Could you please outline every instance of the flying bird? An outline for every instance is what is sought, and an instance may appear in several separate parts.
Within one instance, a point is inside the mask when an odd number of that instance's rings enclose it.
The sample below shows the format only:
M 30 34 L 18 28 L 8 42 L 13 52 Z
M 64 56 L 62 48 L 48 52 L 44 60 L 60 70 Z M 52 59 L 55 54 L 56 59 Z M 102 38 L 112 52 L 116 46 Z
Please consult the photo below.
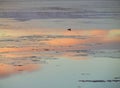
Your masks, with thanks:
M 71 31 L 71 28 L 68 28 L 70 29 L 66 29 L 69 31 Z

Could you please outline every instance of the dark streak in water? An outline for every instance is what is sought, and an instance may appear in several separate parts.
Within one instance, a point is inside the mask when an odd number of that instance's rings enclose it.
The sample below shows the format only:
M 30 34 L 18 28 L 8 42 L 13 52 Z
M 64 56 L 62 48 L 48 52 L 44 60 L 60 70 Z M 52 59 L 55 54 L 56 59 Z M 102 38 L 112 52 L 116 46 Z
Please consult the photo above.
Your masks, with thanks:
M 120 80 L 78 80 L 78 82 L 88 82 L 97 83 L 100 82 L 98 83 L 103 82 L 116 82 L 116 83 L 120 82 Z

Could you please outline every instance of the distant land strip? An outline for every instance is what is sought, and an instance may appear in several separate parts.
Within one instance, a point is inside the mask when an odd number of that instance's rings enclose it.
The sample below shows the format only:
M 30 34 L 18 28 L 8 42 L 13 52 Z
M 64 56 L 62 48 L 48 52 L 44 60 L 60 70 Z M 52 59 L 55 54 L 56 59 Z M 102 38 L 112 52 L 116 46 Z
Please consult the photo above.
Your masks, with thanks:
M 78 80 L 78 82 L 120 82 L 120 80 Z

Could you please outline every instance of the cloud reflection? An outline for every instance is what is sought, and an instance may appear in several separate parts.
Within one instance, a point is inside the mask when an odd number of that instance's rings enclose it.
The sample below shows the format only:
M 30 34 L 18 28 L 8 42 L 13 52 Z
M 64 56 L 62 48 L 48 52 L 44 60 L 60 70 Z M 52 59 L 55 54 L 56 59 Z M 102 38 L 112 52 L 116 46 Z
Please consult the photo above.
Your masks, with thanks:
M 66 38 L 62 38 L 60 39 L 53 39 L 47 42 L 48 44 L 56 46 L 68 46 L 72 45 L 79 44 L 79 40 L 78 39 Z
M 0 78 L 2 78 L 7 77 L 12 75 L 19 74 L 22 72 L 31 72 L 39 69 L 41 67 L 37 64 L 33 64 L 19 65 L 15 66 L 8 64 L 0 64 Z
M 120 31 L 116 29 L 110 30 L 104 30 L 93 29 L 89 30 L 72 30 L 71 32 L 65 31 L 59 31 L 59 33 L 57 34 L 48 33 L 47 31 L 46 35 L 44 31 L 42 35 L 40 34 L 35 34 L 31 32 L 28 32 L 28 35 L 25 36 L 25 35 L 21 33 L 20 35 L 11 37 L 8 38 L 4 37 L 0 38 L 0 78 L 9 76 L 23 72 L 30 72 L 38 69 L 40 64 L 46 64 L 46 62 L 51 62 L 47 60 L 56 60 L 62 58 L 69 58 L 69 60 L 83 60 L 90 59 L 89 55 L 90 56 L 94 57 L 102 57 L 115 58 L 119 58 L 120 56 L 120 47 L 119 49 L 120 41 Z M 23 32 L 24 32 L 24 30 L 20 30 Z M 39 32 L 40 33 L 42 32 L 38 30 Z

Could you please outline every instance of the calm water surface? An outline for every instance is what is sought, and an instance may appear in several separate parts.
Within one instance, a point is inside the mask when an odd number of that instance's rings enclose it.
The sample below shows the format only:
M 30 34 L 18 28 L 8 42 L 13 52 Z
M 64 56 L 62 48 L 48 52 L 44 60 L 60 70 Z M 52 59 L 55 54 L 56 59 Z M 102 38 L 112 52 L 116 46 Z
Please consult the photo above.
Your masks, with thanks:
M 111 80 L 119 80 L 120 76 L 120 72 L 119 68 L 120 60 L 119 62 L 120 57 L 119 40 L 119 36 L 117 36 L 117 34 L 113 36 L 113 32 L 117 32 L 116 31 L 120 33 L 119 30 L 112 30 L 107 31 L 103 30 L 90 30 L 91 35 L 73 35 L 74 31 L 69 33 L 73 33 L 72 35 L 37 35 L 14 37 L 9 37 L 1 38 L 0 40 L 1 44 L 0 51 L 0 84 L 1 88 L 6 88 L 10 87 L 13 88 L 17 88 L 22 86 L 23 88 L 27 87 L 31 88 L 35 87 L 38 88 L 42 87 L 47 88 L 51 87 L 52 88 L 59 88 L 63 87 L 64 88 L 90 88 L 94 87 L 101 88 L 101 87 L 108 88 L 119 88 L 120 86 L 119 82 L 81 82 L 78 80 L 106 80 L 104 81 Z M 103 36 L 95 34 L 102 33 Z M 111 31 L 112 31 L 112 36 L 110 36 Z M 84 31 L 79 31 L 82 32 L 84 33 Z
M 51 0 L 50 1 L 44 0 L 0 0 L 0 88 L 120 88 L 120 68 L 119 70 L 120 62 L 120 9 L 119 0 L 100 0 L 102 1 L 96 0 L 77 0 L 73 1 L 67 0 L 63 1 Z M 69 31 L 66 29 L 70 28 L 73 30 Z

